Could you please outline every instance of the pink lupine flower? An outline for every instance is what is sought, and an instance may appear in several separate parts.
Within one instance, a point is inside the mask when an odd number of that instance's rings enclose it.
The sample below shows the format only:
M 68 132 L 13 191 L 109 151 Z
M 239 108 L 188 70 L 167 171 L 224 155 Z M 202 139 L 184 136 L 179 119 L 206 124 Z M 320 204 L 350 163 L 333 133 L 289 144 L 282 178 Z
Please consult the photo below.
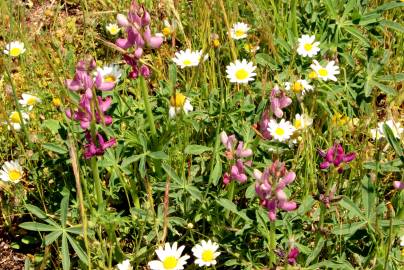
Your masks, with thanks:
M 356 157 L 356 153 L 354 152 L 349 153 L 345 154 L 345 152 L 341 144 L 337 143 L 325 152 L 321 150 L 318 150 L 319 155 L 324 158 L 324 160 L 320 165 L 320 169 L 326 169 L 333 165 L 337 168 L 338 173 L 342 173 L 343 171 L 343 165 L 352 161 Z
M 241 143 L 240 141 L 236 150 L 236 156 L 240 157 L 241 158 L 245 158 L 251 156 L 253 153 L 251 149 L 244 149 L 244 144 L 241 140 Z
M 297 260 L 297 256 L 299 255 L 299 249 L 297 247 L 293 247 L 290 251 L 288 255 L 288 262 L 291 266 L 292 265 L 296 264 Z
M 107 97 L 104 101 L 101 97 L 97 96 L 98 107 L 101 111 L 94 110 L 94 116 L 90 106 L 91 99 L 86 95 L 82 95 L 81 99 L 79 103 L 79 107 L 77 111 L 73 112 L 69 109 L 66 110 L 66 116 L 69 118 L 80 122 L 81 128 L 85 130 L 89 128 L 93 118 L 97 123 L 101 123 L 104 119 L 104 124 L 108 125 L 112 123 L 112 117 L 104 114 L 108 110 L 111 105 L 111 101 L 112 101 L 111 97 Z
M 394 188 L 399 190 L 403 190 L 404 188 L 404 182 L 402 181 L 394 181 L 393 184 Z
M 284 91 L 280 90 L 278 86 L 276 85 L 272 90 L 270 96 L 270 100 L 271 104 L 270 106 L 271 110 L 275 115 L 276 117 L 280 118 L 284 115 L 282 109 L 285 108 L 291 104 L 292 102 L 291 98 L 287 97 Z
M 247 180 L 247 175 L 245 174 L 244 165 L 242 160 L 238 159 L 235 164 L 231 168 L 230 174 L 230 178 L 236 180 L 241 183 L 245 183 Z
M 257 194 L 260 199 L 261 205 L 268 209 L 268 216 L 271 221 L 276 220 L 276 212 L 278 208 L 287 211 L 291 211 L 297 208 L 296 203 L 292 201 L 288 201 L 287 197 L 283 189 L 289 184 L 293 182 L 296 176 L 294 172 L 289 172 L 287 171 L 284 163 L 281 163 L 277 160 L 269 167 L 265 169 L 263 173 L 258 170 L 254 170 L 254 177 L 256 180 L 256 184 L 255 189 Z
M 225 131 L 222 131 L 220 135 L 221 141 L 225 147 L 227 151 L 232 151 L 234 146 L 237 142 L 237 139 L 236 139 L 234 134 L 229 136 L 227 135 Z
M 85 136 L 86 139 L 88 143 L 85 146 L 85 150 L 84 155 L 86 159 L 88 159 L 92 157 L 97 156 L 103 155 L 106 149 L 111 147 L 116 144 L 116 140 L 117 139 L 113 138 L 107 141 L 105 141 L 102 135 L 98 133 L 96 135 L 96 141 L 94 141 L 89 131 L 86 131 Z
M 272 137 L 268 129 L 270 120 L 269 114 L 269 110 L 265 110 L 262 115 L 261 119 L 259 123 L 259 130 L 263 137 L 268 140 L 272 139 Z

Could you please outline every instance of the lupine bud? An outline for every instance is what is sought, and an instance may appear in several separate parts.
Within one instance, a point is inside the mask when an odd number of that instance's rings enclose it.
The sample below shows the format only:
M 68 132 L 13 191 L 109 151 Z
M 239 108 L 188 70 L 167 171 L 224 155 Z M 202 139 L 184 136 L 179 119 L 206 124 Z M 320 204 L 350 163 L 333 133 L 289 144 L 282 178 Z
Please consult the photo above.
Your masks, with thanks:
M 123 27 L 127 27 L 131 25 L 130 24 L 126 16 L 122 14 L 117 14 L 117 21 L 119 25 L 119 26 Z
M 146 65 L 142 65 L 140 69 L 140 73 L 143 77 L 148 78 L 151 74 L 149 67 Z
M 140 47 L 136 49 L 134 53 L 135 58 L 140 59 L 143 53 L 143 49 Z
M 150 24 L 151 19 L 150 14 L 146 11 L 144 9 L 144 13 L 141 19 L 141 22 L 142 26 L 146 26 Z

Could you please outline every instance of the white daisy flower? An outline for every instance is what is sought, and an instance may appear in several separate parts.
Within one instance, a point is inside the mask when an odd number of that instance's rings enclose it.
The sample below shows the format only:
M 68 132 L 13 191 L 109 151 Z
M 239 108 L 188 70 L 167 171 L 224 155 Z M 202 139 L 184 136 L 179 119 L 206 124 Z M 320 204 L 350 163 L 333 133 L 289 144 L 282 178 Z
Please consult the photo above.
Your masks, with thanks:
M 192 249 L 193 254 L 196 258 L 195 263 L 196 264 L 201 267 L 214 265 L 217 263 L 216 258 L 216 257 L 220 255 L 220 252 L 217 252 L 218 247 L 219 248 L 218 244 L 213 242 L 210 240 L 206 241 L 202 239 L 201 244 L 199 244 L 195 245 Z
M 4 53 L 13 57 L 17 57 L 25 52 L 26 50 L 24 46 L 24 43 L 18 41 L 14 41 L 12 42 L 7 44 L 4 50 L 3 51 Z
M 189 49 L 188 49 L 185 51 L 181 50 L 181 51 L 175 53 L 175 57 L 172 59 L 176 64 L 182 68 L 189 67 L 198 66 L 199 62 L 201 58 L 201 51 L 196 51 L 194 52 Z
M 404 247 L 404 235 L 400 237 L 400 246 L 403 247 Z
M 22 95 L 22 99 L 18 102 L 23 106 L 29 107 L 27 108 L 30 110 L 32 110 L 33 106 L 37 104 L 42 102 L 42 100 L 36 96 L 29 94 L 23 93 Z
M 380 139 L 384 137 L 385 137 L 384 130 L 383 128 L 384 124 L 388 124 L 386 125 L 389 126 L 392 131 L 394 136 L 399 139 L 401 139 L 400 138 L 404 131 L 404 128 L 400 127 L 401 124 L 398 122 L 394 122 L 393 120 L 389 120 L 385 122 L 379 122 L 377 128 L 373 129 L 370 130 L 372 137 L 375 141 L 375 139 Z
M 118 34 L 120 30 L 119 26 L 115 23 L 110 23 L 106 25 L 106 29 L 107 31 L 110 35 L 114 35 Z
M 15 111 L 11 113 L 9 117 L 9 122 L 11 126 L 12 126 L 14 130 L 20 130 L 22 122 L 19 113 L 16 111 Z M 29 116 L 27 113 L 23 112 L 21 112 L 21 114 L 23 118 L 24 124 L 29 120 Z M 10 127 L 9 128 L 10 130 Z
M 117 266 L 118 270 L 132 270 L 133 268 L 130 263 L 130 261 L 131 260 L 127 259 L 122 262 L 118 264 L 117 264 L 116 268 Z
M 247 37 L 247 32 L 248 32 L 250 28 L 247 24 L 240 22 L 233 24 L 232 30 L 231 28 L 230 30 L 230 34 L 233 39 L 238 40 L 243 39 Z
M 310 66 L 316 73 L 318 77 L 325 81 L 329 80 L 336 81 L 337 81 L 337 78 L 334 76 L 340 73 L 339 71 L 339 67 L 335 65 L 335 61 L 331 61 L 328 63 L 327 63 L 326 67 L 321 66 L 317 60 L 313 60 L 313 64 Z
M 0 171 L 0 179 L 5 182 L 19 183 L 22 178 L 24 173 L 24 172 L 18 161 L 6 161 L 3 165 L 1 170 Z
M 283 142 L 289 139 L 293 134 L 296 129 L 290 122 L 283 119 L 278 123 L 275 119 L 271 119 L 268 125 L 268 130 L 273 138 L 274 139 Z
M 313 119 L 307 115 L 305 114 L 299 115 L 301 114 L 297 114 L 296 113 L 295 118 L 293 125 L 294 126 L 296 130 L 303 129 L 304 129 L 312 125 L 313 121 Z
M 204 51 L 200 50 L 196 52 L 199 54 L 199 63 L 201 59 L 202 58 L 202 62 L 204 62 L 209 59 L 209 55 L 208 54 L 202 55 L 204 53 L 202 52 Z M 203 59 L 202 57 L 203 56 Z
M 285 84 L 285 90 L 290 91 L 292 91 L 297 94 L 305 95 L 308 92 L 306 91 L 311 91 L 315 88 L 311 85 L 310 85 L 308 81 L 304 80 L 298 80 L 293 83 L 287 82 Z
M 175 242 L 171 248 L 169 243 L 166 243 L 164 249 L 160 246 L 156 251 L 159 260 L 155 260 L 147 263 L 151 270 L 179 270 L 184 269 L 184 265 L 188 262 L 185 261 L 190 258 L 188 255 L 180 256 L 186 246 L 182 246 L 177 249 L 177 242 Z
M 298 39 L 299 43 L 297 51 L 299 55 L 303 56 L 304 57 L 308 56 L 310 58 L 317 54 L 320 50 L 321 49 L 317 46 L 321 43 L 317 42 L 315 42 L 315 36 L 303 35 L 302 37 Z
M 257 68 L 256 67 L 255 65 L 254 67 L 252 62 L 248 62 L 244 58 L 241 62 L 237 59 L 235 63 L 229 63 L 231 64 L 226 67 L 227 78 L 229 78 L 231 83 L 242 83 L 246 84 L 250 81 L 254 81 L 253 77 L 257 74 L 253 71 Z
M 193 107 L 190 102 L 190 101 L 187 97 L 180 93 L 176 93 L 176 95 L 171 97 L 170 99 L 170 103 L 169 114 L 170 118 L 174 118 L 176 115 L 182 111 L 186 114 L 191 111 L 193 111 Z
M 97 72 L 99 72 L 102 78 L 103 82 L 112 82 L 116 84 L 118 83 L 120 78 L 122 74 L 122 70 L 116 65 L 109 65 L 105 66 L 101 67 L 103 68 L 98 67 L 97 70 Z

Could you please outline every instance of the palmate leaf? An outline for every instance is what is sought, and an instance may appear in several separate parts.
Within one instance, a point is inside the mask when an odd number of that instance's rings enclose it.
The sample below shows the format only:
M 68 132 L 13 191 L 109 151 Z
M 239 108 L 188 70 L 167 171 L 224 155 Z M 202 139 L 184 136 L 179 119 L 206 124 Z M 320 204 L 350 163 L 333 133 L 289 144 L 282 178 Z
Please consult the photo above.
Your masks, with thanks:
M 59 236 L 64 232 L 61 230 L 57 230 L 59 231 L 55 231 L 48 234 L 44 237 L 45 243 L 46 246 L 51 244 L 56 240 L 60 237 Z
M 67 237 L 67 233 L 63 233 L 62 238 L 61 252 L 62 258 L 62 264 L 63 270 L 69 270 L 70 268 L 70 257 L 68 243 Z
M 87 255 L 76 240 L 72 238 L 69 234 L 66 234 L 67 237 L 69 242 L 80 259 L 81 261 L 87 265 L 88 265 L 88 259 Z
M 51 232 L 60 230 L 63 228 L 42 223 L 34 222 L 26 222 L 19 224 L 19 228 L 20 227 L 27 230 L 38 231 L 47 231 Z

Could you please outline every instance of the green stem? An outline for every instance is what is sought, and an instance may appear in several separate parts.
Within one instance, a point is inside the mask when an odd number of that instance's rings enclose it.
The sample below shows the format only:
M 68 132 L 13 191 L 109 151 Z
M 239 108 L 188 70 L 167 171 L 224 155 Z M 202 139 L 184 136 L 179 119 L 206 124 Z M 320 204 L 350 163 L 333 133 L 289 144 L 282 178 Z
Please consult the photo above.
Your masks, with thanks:
M 148 89 L 146 85 L 145 80 L 143 76 L 139 76 L 140 86 L 142 93 L 143 98 L 146 111 L 147 118 L 149 123 L 151 134 L 154 140 L 157 134 L 154 122 L 154 118 L 152 113 L 150 103 L 148 97 Z
M 93 174 L 94 181 L 94 185 L 96 193 L 97 203 L 99 211 L 103 202 L 102 189 L 101 180 L 99 176 L 99 174 L 97 162 L 97 158 L 96 157 L 92 157 L 90 163 L 91 161 L 92 176 Z
M 270 224 L 270 252 L 269 257 L 270 261 L 269 262 L 270 267 L 274 267 L 276 264 L 275 250 L 276 248 L 276 240 L 275 225 L 275 221 L 271 221 Z

